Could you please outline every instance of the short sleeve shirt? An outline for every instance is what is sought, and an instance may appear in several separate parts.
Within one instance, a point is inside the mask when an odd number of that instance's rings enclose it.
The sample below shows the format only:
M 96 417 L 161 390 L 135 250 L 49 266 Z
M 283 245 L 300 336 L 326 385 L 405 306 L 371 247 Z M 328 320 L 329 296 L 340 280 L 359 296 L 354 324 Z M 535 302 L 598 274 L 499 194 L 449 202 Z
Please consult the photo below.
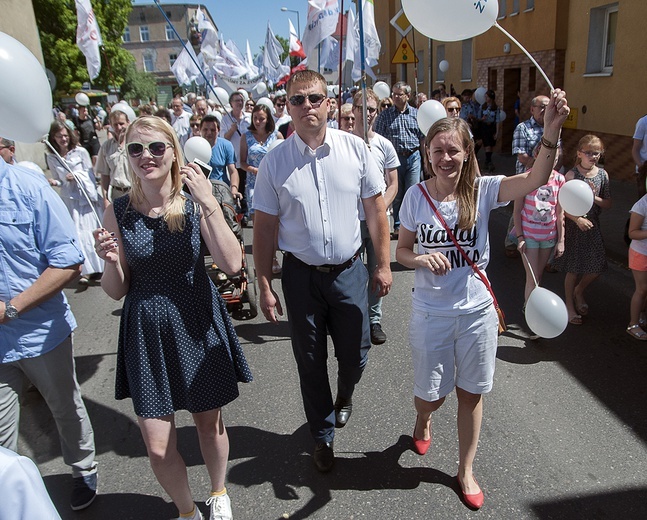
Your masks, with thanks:
M 218 137 L 216 143 L 212 149 L 212 155 L 209 164 L 213 169 L 209 178 L 212 180 L 221 180 L 225 182 L 229 185 L 230 181 L 227 170 L 227 166 L 236 162 L 236 157 L 233 146 L 228 140 Z

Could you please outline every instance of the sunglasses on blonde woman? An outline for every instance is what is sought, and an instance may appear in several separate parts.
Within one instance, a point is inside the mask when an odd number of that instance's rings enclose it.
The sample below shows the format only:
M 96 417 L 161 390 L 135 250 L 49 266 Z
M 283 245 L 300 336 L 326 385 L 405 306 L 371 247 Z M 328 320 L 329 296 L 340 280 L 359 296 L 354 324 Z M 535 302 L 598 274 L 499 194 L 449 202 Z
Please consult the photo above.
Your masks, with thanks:
M 142 156 L 145 149 L 149 151 L 150 155 L 157 158 L 164 156 L 167 147 L 173 148 L 172 144 L 158 141 L 148 143 L 132 142 L 127 144 L 126 147 L 129 156 L 133 158 L 138 158 Z

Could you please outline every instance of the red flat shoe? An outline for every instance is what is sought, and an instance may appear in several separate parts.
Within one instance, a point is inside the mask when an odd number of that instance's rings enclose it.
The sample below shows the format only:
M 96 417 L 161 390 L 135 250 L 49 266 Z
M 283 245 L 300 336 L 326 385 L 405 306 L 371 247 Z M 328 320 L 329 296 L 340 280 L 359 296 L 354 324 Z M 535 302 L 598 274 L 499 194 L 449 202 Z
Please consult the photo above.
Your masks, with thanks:
M 414 426 L 414 430 L 412 435 L 413 443 L 413 451 L 420 455 L 425 455 L 429 448 L 431 443 L 431 437 L 427 440 L 417 439 L 415 435 L 415 426 L 417 425 L 418 419 L 418 415 L 416 418 L 416 424 Z
M 456 477 L 462 497 L 464 501 L 467 506 L 473 509 L 479 509 L 483 506 L 484 500 L 484 495 L 481 489 L 477 494 L 468 494 L 464 492 L 459 476 Z M 475 482 L 478 486 L 478 483 L 474 477 Z

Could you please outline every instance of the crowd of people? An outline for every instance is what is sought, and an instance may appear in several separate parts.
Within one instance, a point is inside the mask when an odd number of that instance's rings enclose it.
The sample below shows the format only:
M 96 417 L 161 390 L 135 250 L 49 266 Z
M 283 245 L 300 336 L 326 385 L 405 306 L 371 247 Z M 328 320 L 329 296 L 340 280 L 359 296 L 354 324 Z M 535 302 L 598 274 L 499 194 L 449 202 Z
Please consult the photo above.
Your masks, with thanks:
M 5 345 L 25 345 L 3 349 L 0 364 L 0 445 L 16 451 L 22 380 L 27 377 L 43 395 L 58 425 L 64 459 L 73 472 L 72 509 L 88 508 L 96 496 L 97 472 L 92 429 L 74 372 L 72 341 L 76 323 L 62 289 L 77 278 L 86 285 L 98 280 L 108 296 L 124 301 L 118 340 L 115 398 L 131 398 L 153 472 L 183 518 L 202 519 L 188 484 L 186 466 L 176 447 L 175 412 L 190 411 L 212 487 L 207 502 L 211 520 L 232 518 L 232 507 L 225 485 L 229 443 L 220 408 L 238 397 L 238 384 L 253 379 L 223 299 L 207 275 L 202 257 L 206 249 L 221 270 L 233 275 L 241 269 L 241 248 L 212 192 L 211 180 L 227 183 L 253 233 L 253 253 L 262 315 L 274 324 L 286 311 L 316 469 L 328 473 L 335 463 L 335 428 L 343 428 L 352 416 L 354 391 L 367 365 L 371 346 L 385 343 L 389 337 L 382 327 L 382 301 L 391 291 L 390 240 L 397 240 L 396 261 L 415 271 L 409 337 L 414 369 L 412 449 L 422 457 L 432 444 L 432 415 L 455 388 L 458 400 L 458 483 L 464 503 L 477 510 L 485 500 L 473 470 L 483 413 L 483 396 L 492 389 L 499 322 L 485 273 L 490 257 L 489 212 L 513 200 L 514 210 L 505 246 L 508 254 L 522 254 L 526 271 L 525 300 L 548 266 L 565 273 L 564 295 L 570 324 L 579 326 L 589 310 L 584 291 L 607 268 L 599 220 L 601 210 L 611 205 L 608 173 L 598 164 L 605 150 L 601 139 L 589 134 L 578 142 L 574 167 L 560 173 L 565 160 L 559 132 L 570 111 L 563 91 L 533 98 L 530 118 L 516 125 L 512 152 L 517 158 L 515 176 L 493 175 L 492 152 L 500 136 L 500 110 L 490 89 L 483 104 L 474 103 L 471 91 L 434 93 L 447 112 L 425 135 L 418 127 L 417 106 L 427 101 L 404 82 L 394 83 L 390 97 L 382 99 L 370 89 L 343 92 L 340 107 L 320 74 L 304 70 L 291 76 L 284 90 L 272 94 L 272 108 L 240 90 L 229 94 L 227 109 L 193 94 L 172 99 L 168 109 L 146 104 L 133 122 L 125 111 L 107 109 L 100 122 L 83 106 L 68 119 L 59 116 L 50 128 L 47 161 L 50 177 L 12 166 L 13 155 L 0 162 L 0 188 L 9 189 L 16 209 L 40 234 L 34 236 L 2 223 L 2 245 L 30 242 L 31 258 L 10 258 L 12 277 L 0 303 L 0 334 Z M 647 194 L 632 208 L 630 265 L 637 283 L 627 333 L 647 341 L 647 219 Z M 585 216 L 568 215 L 558 204 L 558 191 L 573 178 L 587 182 L 594 194 L 594 205 Z M 185 162 L 183 146 L 191 136 L 204 137 L 212 148 L 208 178 L 197 164 Z M 338 366 L 336 389 L 329 386 L 326 337 L 330 336 Z M 641 147 L 634 147 L 645 190 L 645 169 Z M 100 144 L 96 131 L 105 126 L 108 138 Z M 273 286 L 280 279 L 285 308 Z M 482 146 L 486 156 L 480 166 L 477 155 Z M 14 145 L 3 138 L 1 151 Z

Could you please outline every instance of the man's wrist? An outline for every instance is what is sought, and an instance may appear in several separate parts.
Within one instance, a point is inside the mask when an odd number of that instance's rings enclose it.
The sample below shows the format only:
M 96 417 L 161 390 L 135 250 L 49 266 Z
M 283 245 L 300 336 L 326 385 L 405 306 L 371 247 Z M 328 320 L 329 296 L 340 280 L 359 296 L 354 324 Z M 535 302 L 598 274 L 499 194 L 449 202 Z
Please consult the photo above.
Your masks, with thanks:
M 4 302 L 5 307 L 3 317 L 6 320 L 11 320 L 15 319 L 19 317 L 19 313 L 15 306 L 14 307 L 11 303 L 9 299 L 8 301 Z

